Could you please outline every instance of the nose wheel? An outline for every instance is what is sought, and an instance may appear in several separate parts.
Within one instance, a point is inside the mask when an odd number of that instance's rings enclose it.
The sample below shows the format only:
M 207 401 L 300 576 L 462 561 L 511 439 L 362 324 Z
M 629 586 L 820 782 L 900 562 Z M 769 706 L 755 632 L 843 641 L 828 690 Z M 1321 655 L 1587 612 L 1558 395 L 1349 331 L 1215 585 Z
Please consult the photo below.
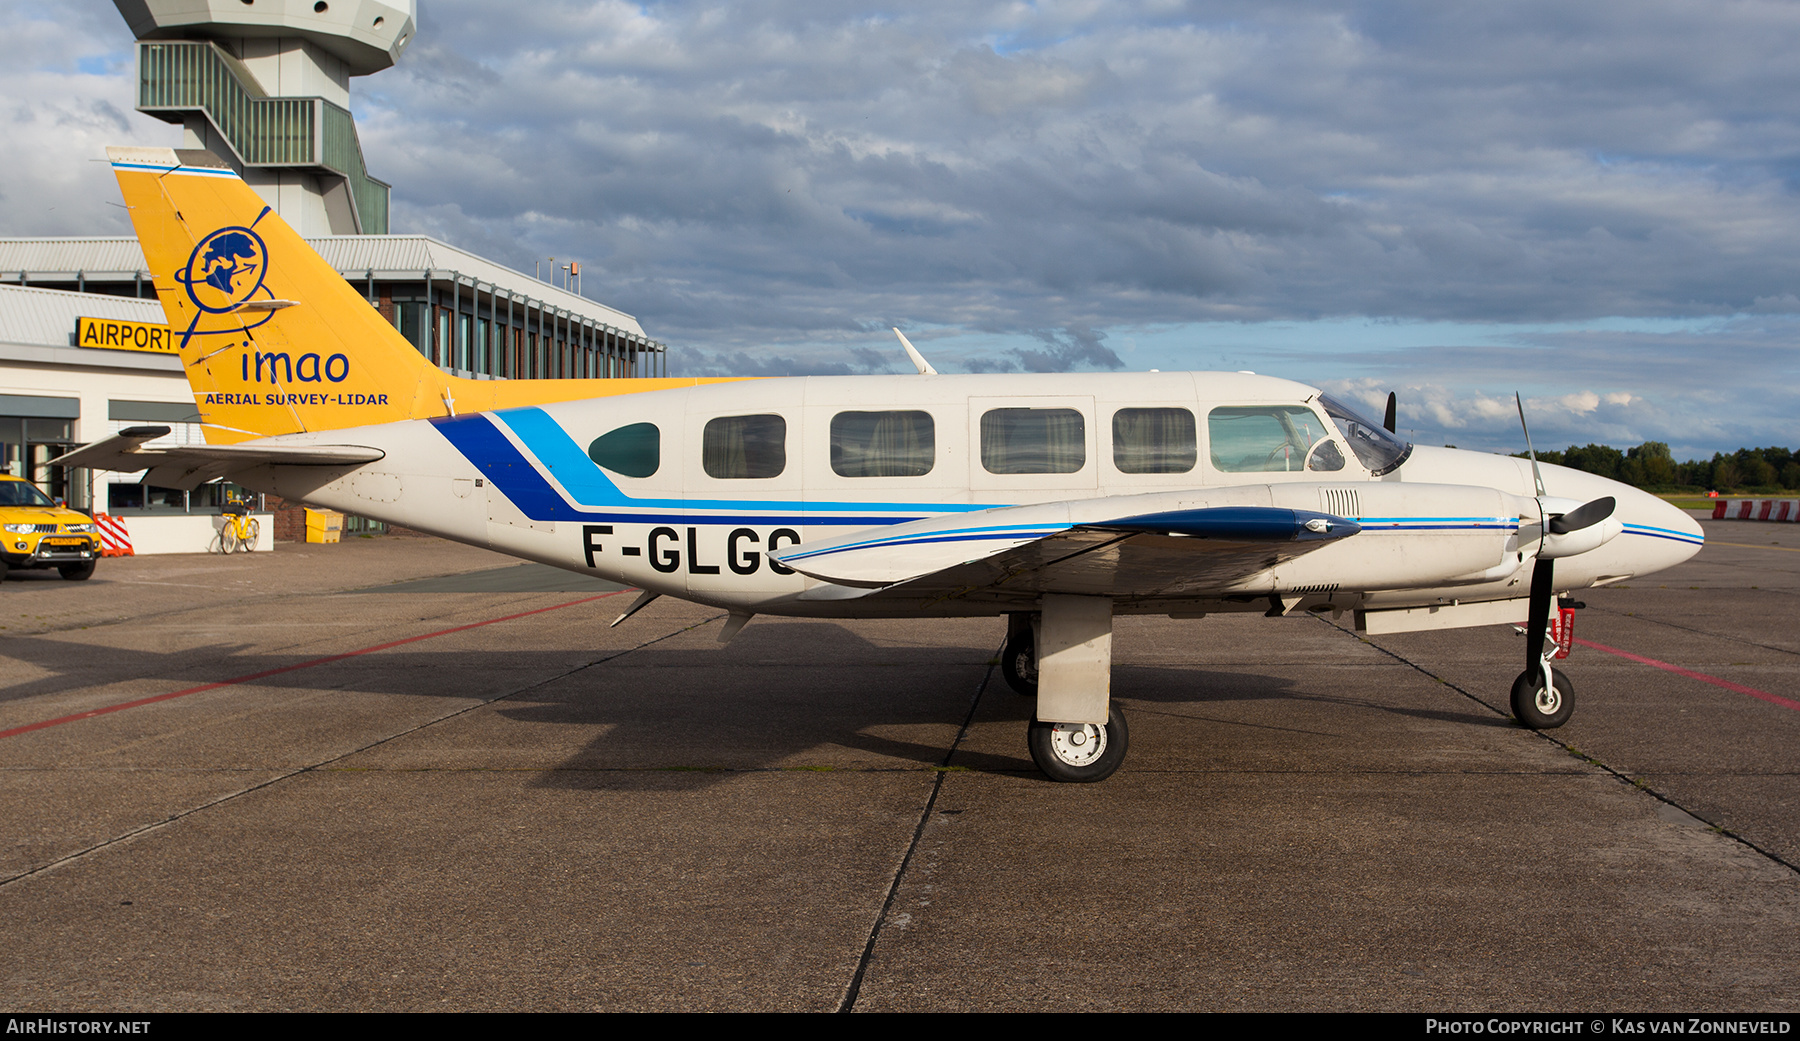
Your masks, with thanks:
M 1124 761 L 1128 749 L 1129 737 L 1125 717 L 1117 703 L 1109 705 L 1107 722 L 1101 725 L 1082 723 L 1032 721 L 1028 730 L 1028 745 L 1033 759 L 1042 772 L 1054 781 L 1072 783 L 1089 783 L 1103 780 L 1115 772 Z
M 1539 668 L 1528 668 L 1518 676 L 1511 688 L 1511 706 L 1513 714 L 1522 726 L 1535 730 L 1552 729 L 1562 726 L 1571 716 L 1574 708 L 1572 683 L 1561 672 L 1554 672 L 1546 665 Z

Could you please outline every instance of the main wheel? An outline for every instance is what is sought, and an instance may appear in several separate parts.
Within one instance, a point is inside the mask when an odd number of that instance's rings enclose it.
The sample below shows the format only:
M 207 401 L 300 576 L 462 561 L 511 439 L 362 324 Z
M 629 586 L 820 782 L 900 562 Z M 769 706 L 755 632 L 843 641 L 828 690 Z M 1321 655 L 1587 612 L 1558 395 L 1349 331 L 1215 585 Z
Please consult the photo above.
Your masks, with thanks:
M 223 554 L 229 554 L 237 550 L 239 542 L 235 526 L 228 517 L 226 525 L 219 530 L 219 551 Z
M 239 541 L 239 549 L 245 552 L 253 551 L 258 540 L 260 531 L 259 522 L 253 518 L 247 518 L 244 522 L 245 535 Z
M 1552 729 L 1565 724 L 1573 713 L 1573 686 L 1562 672 L 1554 672 L 1552 686 L 1546 690 L 1541 669 L 1527 668 L 1515 681 L 1511 689 L 1511 706 L 1514 716 L 1522 726 L 1533 730 Z
M 81 563 L 61 565 L 57 568 L 63 580 L 84 581 L 91 577 L 95 570 L 96 564 L 93 560 Z
M 1038 675 L 1036 649 L 1028 635 L 1023 638 L 1009 639 L 1002 650 L 1000 660 L 1002 675 L 1008 685 L 1019 695 L 1035 697 L 1038 689 Z
M 1028 729 L 1028 745 L 1035 764 L 1051 779 L 1059 782 L 1086 783 L 1101 781 L 1113 774 L 1125 760 L 1129 742 L 1128 730 L 1122 709 L 1115 703 L 1109 706 L 1108 722 L 1104 725 L 1033 721 Z

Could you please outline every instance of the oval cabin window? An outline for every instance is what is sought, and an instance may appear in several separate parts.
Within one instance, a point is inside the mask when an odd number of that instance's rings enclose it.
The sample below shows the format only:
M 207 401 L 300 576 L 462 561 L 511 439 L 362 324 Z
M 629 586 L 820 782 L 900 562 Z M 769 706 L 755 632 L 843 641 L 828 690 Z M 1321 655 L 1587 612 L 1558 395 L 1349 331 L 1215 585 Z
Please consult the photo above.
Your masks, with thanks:
M 591 460 L 605 469 L 628 477 L 646 478 L 656 474 L 660 463 L 660 430 L 653 423 L 637 423 L 616 429 L 600 436 L 591 443 L 588 453 Z

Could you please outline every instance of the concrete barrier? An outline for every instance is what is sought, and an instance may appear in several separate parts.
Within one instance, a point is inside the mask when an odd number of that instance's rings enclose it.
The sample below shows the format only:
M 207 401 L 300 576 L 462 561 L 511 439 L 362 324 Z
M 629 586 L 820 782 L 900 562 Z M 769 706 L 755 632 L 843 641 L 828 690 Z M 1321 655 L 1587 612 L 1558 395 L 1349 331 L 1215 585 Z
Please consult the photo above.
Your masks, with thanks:
M 1714 503 L 1712 519 L 1738 519 L 1793 523 L 1800 522 L 1800 500 L 1790 499 L 1722 499 Z

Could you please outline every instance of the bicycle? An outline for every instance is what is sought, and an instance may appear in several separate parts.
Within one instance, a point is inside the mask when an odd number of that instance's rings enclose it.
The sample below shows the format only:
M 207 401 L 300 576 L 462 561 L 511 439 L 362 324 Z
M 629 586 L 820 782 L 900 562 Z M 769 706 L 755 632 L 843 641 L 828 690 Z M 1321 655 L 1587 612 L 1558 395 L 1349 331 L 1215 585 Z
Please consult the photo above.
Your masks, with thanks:
M 211 548 L 215 552 L 227 554 L 237 551 L 251 552 L 254 548 L 260 533 L 260 525 L 256 519 L 249 516 L 246 504 L 241 500 L 231 499 L 222 510 L 223 522 Z

